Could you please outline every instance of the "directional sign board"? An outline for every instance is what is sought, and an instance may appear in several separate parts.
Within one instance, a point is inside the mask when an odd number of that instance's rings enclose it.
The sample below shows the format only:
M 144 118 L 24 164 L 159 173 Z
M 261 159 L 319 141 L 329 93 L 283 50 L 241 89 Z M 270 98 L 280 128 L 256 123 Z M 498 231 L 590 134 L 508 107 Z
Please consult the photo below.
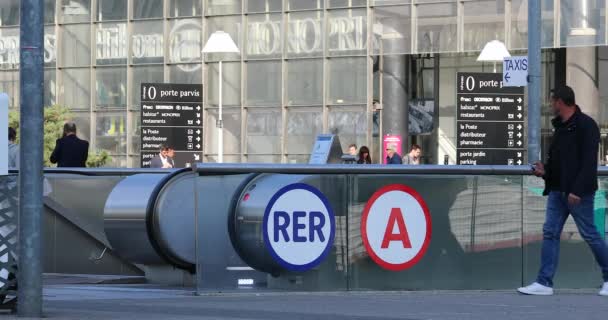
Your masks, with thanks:
M 315 267 L 322 262 L 332 248 L 335 235 L 335 217 L 328 200 L 318 189 L 306 184 L 296 183 L 284 187 L 274 194 L 266 208 L 263 221 L 263 236 L 266 247 L 276 262 L 288 270 L 293 271 L 305 271 Z
M 458 73 L 457 78 L 457 163 L 463 165 L 523 165 L 526 160 L 525 114 L 524 105 L 524 87 L 504 87 L 499 73 Z
M 155 84 L 143 83 L 141 87 L 141 167 L 149 167 L 151 159 L 157 155 L 161 145 L 170 146 L 175 150 L 174 162 L 176 167 L 185 167 L 201 161 L 203 144 L 202 109 L 203 89 L 201 84 Z
M 505 57 L 503 63 L 503 85 L 506 87 L 520 87 L 527 86 L 528 66 L 528 56 L 515 56 L 513 57 Z
M 407 186 L 394 184 L 384 187 L 375 192 L 365 206 L 361 220 L 361 232 L 364 245 L 369 256 L 382 268 L 393 271 L 400 271 L 412 267 L 420 261 L 426 252 L 430 243 L 432 231 L 432 226 L 430 213 L 424 200 L 415 190 Z
M 2 131 L 2 136 L 0 136 L 0 175 L 8 175 L 8 119 L 9 114 L 8 109 L 9 100 L 8 95 L 0 92 L 0 128 Z

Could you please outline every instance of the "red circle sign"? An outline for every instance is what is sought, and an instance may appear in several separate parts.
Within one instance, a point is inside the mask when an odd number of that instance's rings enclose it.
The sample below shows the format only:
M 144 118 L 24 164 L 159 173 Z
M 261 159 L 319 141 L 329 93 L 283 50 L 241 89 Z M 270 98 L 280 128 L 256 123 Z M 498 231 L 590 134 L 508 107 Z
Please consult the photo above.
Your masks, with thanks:
M 362 238 L 367 252 L 376 263 L 387 270 L 396 271 L 404 270 L 417 264 L 427 251 L 430 242 L 432 226 L 430 213 L 424 199 L 413 189 L 404 185 L 395 184 L 386 186 L 375 192 L 367 203 L 362 214 L 361 227 Z

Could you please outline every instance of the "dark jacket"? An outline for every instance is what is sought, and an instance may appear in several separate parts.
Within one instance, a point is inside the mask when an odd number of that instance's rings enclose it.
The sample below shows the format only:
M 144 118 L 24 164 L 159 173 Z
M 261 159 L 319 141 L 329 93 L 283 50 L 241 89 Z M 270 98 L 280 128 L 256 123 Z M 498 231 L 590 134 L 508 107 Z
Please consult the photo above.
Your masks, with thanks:
M 549 149 L 549 155 L 545 170 L 545 196 L 551 191 L 559 191 L 581 197 L 594 194 L 598 187 L 597 177 L 598 151 L 600 140 L 600 134 L 598 126 L 592 118 L 582 112 L 578 106 L 576 112 L 567 122 L 563 123 L 559 117 L 554 118 L 552 122 L 554 129 L 553 139 Z
M 156 155 L 155 157 L 151 159 L 150 168 L 163 168 L 163 164 L 160 155 Z M 167 157 L 167 160 L 169 164 L 171 164 L 172 167 L 175 167 L 173 159 L 169 157 Z
M 86 167 L 86 163 L 88 155 L 89 142 L 80 139 L 74 135 L 68 135 L 56 141 L 56 146 L 50 158 L 51 163 L 57 163 L 57 167 Z
M 399 154 L 395 153 L 392 158 L 388 156 L 387 155 L 386 160 L 387 164 L 402 164 L 402 158 Z

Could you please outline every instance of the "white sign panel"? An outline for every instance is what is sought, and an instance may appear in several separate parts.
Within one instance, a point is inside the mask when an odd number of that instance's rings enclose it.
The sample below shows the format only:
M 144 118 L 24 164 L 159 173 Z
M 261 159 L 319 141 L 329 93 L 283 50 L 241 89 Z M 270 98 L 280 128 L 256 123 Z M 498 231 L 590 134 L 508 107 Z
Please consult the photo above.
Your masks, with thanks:
M 0 134 L 0 175 L 8 175 L 8 110 L 9 100 L 8 95 L 4 93 L 0 93 L 0 127 L 2 131 Z
M 413 189 L 404 185 L 395 184 L 386 186 L 375 192 L 367 203 L 362 214 L 361 227 L 362 239 L 367 252 L 374 262 L 383 268 L 392 271 L 399 271 L 407 269 L 418 263 L 425 254 L 430 242 L 432 225 L 428 207 L 420 195 Z
M 315 267 L 322 262 L 331 249 L 333 244 L 335 232 L 335 218 L 327 198 L 317 189 L 309 185 L 297 183 L 284 187 L 275 194 L 266 208 L 263 225 L 263 234 L 266 246 L 274 260 L 290 271 L 305 271 Z
M 528 80 L 527 81 L 528 71 L 528 56 L 513 56 L 504 58 L 503 65 L 503 87 L 518 87 L 527 86 Z

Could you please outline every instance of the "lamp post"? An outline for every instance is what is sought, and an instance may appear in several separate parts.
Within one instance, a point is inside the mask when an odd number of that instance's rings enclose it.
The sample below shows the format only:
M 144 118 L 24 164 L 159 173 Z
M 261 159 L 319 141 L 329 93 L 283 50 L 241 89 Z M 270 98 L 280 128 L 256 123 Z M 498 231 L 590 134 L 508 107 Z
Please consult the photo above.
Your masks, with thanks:
M 223 31 L 215 31 L 210 37 L 206 43 L 202 51 L 204 53 L 239 53 L 239 50 L 229 34 Z M 223 84 L 222 65 L 222 58 L 219 61 L 219 101 L 218 119 L 216 125 L 218 129 L 218 137 L 217 141 L 218 145 L 218 163 L 223 163 L 223 127 L 222 106 L 223 92 L 222 88 Z
M 484 47 L 482 51 L 476 61 L 488 61 L 494 63 L 494 73 L 496 73 L 496 66 L 497 62 L 503 62 L 505 57 L 511 57 L 511 56 L 506 47 L 500 40 L 494 40 L 487 43 Z

